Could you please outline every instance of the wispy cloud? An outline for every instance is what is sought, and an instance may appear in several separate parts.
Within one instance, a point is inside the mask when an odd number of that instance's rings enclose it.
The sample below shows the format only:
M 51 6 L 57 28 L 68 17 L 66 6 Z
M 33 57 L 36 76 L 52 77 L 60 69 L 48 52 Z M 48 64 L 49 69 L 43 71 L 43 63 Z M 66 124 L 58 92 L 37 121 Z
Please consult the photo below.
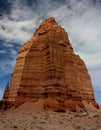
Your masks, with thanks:
M 32 29 L 35 28 L 35 23 L 36 19 L 32 18 L 34 19 L 23 21 L 18 21 L 12 20 L 5 16 L 4 16 L 0 22 L 0 27 L 1 29 L 0 34 L 0 38 L 6 41 L 7 42 L 13 42 L 21 44 L 23 42 L 24 42 L 30 38 L 32 34 Z
M 0 54 L 5 54 L 6 52 L 6 50 L 0 50 Z
M 101 70 L 97 70 L 93 71 L 90 71 L 90 73 L 92 76 L 92 82 L 96 87 L 96 89 L 101 90 L 101 77 L 100 79 L 101 75 Z

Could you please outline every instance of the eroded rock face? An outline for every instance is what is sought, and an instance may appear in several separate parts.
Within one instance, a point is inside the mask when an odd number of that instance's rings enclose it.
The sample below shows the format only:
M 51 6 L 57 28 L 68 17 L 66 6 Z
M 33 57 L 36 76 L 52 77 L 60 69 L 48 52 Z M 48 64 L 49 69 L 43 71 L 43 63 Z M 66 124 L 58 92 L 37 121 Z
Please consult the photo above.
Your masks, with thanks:
M 4 100 L 8 100 L 9 96 L 9 83 L 7 83 L 4 94 L 3 93 L 3 98 Z
M 35 30 L 34 36 L 21 47 L 18 53 L 17 60 L 16 58 L 16 63 L 12 77 L 10 86 L 8 100 L 4 95 L 4 100 L 8 101 L 9 102 L 19 103 L 20 102 L 31 101 L 35 102 L 39 100 L 39 99 L 43 99 L 43 107 L 48 110 L 49 109 L 56 110 L 56 111 L 60 110 L 60 111 L 68 109 L 69 110 L 75 111 L 76 110 L 76 106 L 77 104 L 80 108 L 84 108 L 84 106 L 83 101 L 90 102 L 96 107 L 97 107 L 97 105 L 94 98 L 94 94 L 91 82 L 91 80 L 85 65 L 83 61 L 78 55 L 74 54 L 74 52 L 70 42 L 68 38 L 68 35 L 63 28 L 58 25 L 53 17 L 49 17 L 51 18 L 44 20 L 36 31 Z

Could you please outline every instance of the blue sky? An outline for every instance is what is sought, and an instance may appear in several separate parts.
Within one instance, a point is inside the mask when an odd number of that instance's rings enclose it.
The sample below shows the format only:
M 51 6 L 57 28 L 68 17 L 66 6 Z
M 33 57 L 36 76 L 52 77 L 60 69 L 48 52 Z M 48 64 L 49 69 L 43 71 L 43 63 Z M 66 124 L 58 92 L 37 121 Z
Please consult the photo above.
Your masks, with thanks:
M 35 30 L 43 20 L 51 16 L 54 16 L 59 25 L 60 25 L 65 28 L 66 31 L 68 32 L 69 38 L 76 54 L 79 54 L 80 56 L 84 61 L 86 65 L 91 77 L 94 90 L 96 99 L 99 104 L 101 104 L 101 79 L 100 81 L 101 73 L 101 0 L 45 0 L 0 0 L 0 78 L 1 80 L 3 76 L 13 72 L 14 67 L 18 50 L 23 44 L 25 42 L 32 37 Z M 3 86 L 0 79 L 0 98 L 3 90 Z

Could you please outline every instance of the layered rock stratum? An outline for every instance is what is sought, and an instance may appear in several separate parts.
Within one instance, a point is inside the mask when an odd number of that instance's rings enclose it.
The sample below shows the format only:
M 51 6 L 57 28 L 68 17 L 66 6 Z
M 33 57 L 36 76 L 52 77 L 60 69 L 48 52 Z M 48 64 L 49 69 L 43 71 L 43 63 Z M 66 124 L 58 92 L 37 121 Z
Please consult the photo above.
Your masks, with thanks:
M 77 107 L 82 108 L 80 109 L 85 109 L 85 104 L 93 104 L 91 105 L 97 108 L 98 106 L 96 102 L 94 97 L 94 93 L 91 81 L 90 75 L 89 75 L 86 67 L 85 64 L 78 54 L 77 56 L 74 52 L 66 31 L 60 26 L 57 23 L 53 17 L 50 17 L 42 22 L 38 29 L 36 29 L 36 30 L 33 37 L 28 41 L 20 48 L 17 56 L 16 63 L 14 70 L 13 74 L 12 72 L 11 82 L 9 88 L 7 85 L 7 88 L 4 94 L 3 100 L 1 102 L 1 109 L 4 105 L 5 109 L 9 107 L 14 106 L 16 107 L 25 102 L 30 101 L 34 103 L 41 99 L 42 100 L 43 100 L 42 106 L 44 110 L 64 111 L 68 110 L 75 111 Z M 6 105 L 3 103 L 6 102 Z

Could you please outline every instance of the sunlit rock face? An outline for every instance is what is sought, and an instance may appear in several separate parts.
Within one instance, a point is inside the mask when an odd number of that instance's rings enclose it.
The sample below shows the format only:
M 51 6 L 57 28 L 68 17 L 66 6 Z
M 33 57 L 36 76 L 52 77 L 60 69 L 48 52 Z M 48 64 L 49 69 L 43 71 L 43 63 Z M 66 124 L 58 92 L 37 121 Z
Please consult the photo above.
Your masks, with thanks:
M 68 109 L 69 110 L 75 111 L 77 106 L 81 108 L 85 108 L 85 106 L 83 102 L 91 103 L 93 106 L 97 107 L 97 105 L 94 98 L 94 94 L 91 82 L 91 80 L 85 65 L 83 61 L 79 56 L 74 53 L 72 46 L 69 40 L 67 32 L 60 26 L 58 25 L 53 17 L 49 17 L 51 18 L 44 20 L 39 27 L 35 32 L 33 37 L 28 41 L 20 48 L 17 56 L 16 63 L 12 76 L 9 91 L 9 97 L 8 94 L 8 88 L 6 94 L 8 96 L 4 96 L 3 101 L 5 100 L 10 103 L 11 102 L 15 105 L 19 105 L 24 102 L 29 101 L 37 102 L 39 99 L 43 99 L 43 108 L 46 110 L 64 111 Z

